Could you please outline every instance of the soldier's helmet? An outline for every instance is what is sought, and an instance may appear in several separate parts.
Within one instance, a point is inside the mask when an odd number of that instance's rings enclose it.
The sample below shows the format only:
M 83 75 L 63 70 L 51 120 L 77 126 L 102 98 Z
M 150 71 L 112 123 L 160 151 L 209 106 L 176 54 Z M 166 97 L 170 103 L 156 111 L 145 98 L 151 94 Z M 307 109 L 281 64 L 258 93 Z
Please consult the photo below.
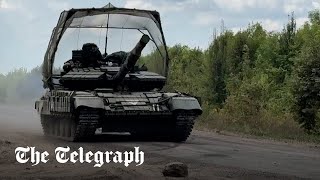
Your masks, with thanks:
M 83 67 L 95 66 L 99 66 L 99 61 L 103 60 L 102 59 L 102 55 L 97 45 L 93 43 L 87 43 L 83 45 L 82 50 L 82 58 L 83 58 L 81 63 Z

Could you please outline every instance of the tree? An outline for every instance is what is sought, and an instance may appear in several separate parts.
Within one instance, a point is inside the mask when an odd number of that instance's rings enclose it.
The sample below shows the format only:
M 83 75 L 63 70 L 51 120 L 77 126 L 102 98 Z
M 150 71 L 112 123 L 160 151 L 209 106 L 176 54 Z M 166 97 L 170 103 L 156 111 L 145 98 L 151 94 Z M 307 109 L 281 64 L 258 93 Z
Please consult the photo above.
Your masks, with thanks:
M 320 132 L 320 98 L 319 94 L 320 90 L 320 34 L 319 11 L 312 11 L 309 15 L 312 26 L 305 25 L 303 29 L 301 35 L 304 43 L 302 47 L 301 52 L 297 59 L 296 72 L 296 82 L 294 92 L 295 97 L 295 101 L 294 112 L 295 112 L 297 121 L 301 124 L 301 126 L 309 132 L 318 133 Z
M 6 77 L 4 75 L 0 74 L 0 103 L 4 103 L 7 97 L 7 92 L 6 87 L 7 87 L 6 83 L 6 79 L 5 79 Z
M 226 72 L 225 68 L 227 56 L 227 52 L 230 44 L 229 45 L 230 40 L 233 36 L 233 32 L 227 31 L 226 32 L 215 39 L 211 45 L 210 46 L 208 52 L 209 59 L 211 63 L 212 79 L 212 84 L 213 104 L 221 108 L 227 96 L 226 84 L 225 80 Z
M 311 23 L 315 25 L 316 24 L 320 25 L 320 12 L 317 8 L 316 10 L 314 10 L 310 12 L 309 13 L 308 17 L 309 17 Z
M 279 38 L 280 44 L 280 49 L 279 54 L 278 67 L 279 67 L 286 71 L 290 74 L 291 73 L 294 62 L 293 63 L 294 58 L 292 57 L 295 57 L 297 53 L 297 47 L 295 46 L 296 28 L 296 21 L 294 17 L 294 16 L 293 12 L 290 17 L 289 15 L 290 20 L 284 28 L 281 34 L 280 35 L 280 40 Z
M 249 47 L 245 44 L 243 47 L 242 63 L 242 77 L 241 77 L 242 79 L 248 77 L 249 75 L 251 61 L 250 60 L 250 52 Z

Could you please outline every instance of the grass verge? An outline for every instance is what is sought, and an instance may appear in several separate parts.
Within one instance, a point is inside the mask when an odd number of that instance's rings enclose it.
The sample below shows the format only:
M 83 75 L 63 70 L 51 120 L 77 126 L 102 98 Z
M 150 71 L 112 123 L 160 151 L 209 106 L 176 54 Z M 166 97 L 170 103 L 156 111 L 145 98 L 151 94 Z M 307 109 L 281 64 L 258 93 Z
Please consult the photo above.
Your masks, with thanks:
M 226 132 L 238 134 L 245 136 L 247 136 L 267 139 L 271 139 L 279 141 L 292 142 L 296 142 L 313 143 L 320 144 L 320 135 L 309 134 L 304 131 L 300 127 L 298 123 L 294 121 L 291 114 L 287 114 L 275 115 L 263 110 L 256 114 L 244 115 L 238 112 L 229 112 L 225 110 L 219 110 L 213 109 L 208 106 L 204 106 L 204 112 L 201 116 L 196 123 L 195 128 L 199 130 L 221 132 Z

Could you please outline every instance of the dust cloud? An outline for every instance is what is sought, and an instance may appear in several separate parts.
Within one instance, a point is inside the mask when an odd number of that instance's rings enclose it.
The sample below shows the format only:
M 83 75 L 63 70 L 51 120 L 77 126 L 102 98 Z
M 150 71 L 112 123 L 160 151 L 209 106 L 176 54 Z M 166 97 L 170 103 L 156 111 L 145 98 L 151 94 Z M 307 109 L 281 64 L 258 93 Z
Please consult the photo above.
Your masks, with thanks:
M 5 104 L 3 103 L 10 104 L 17 104 L 22 105 L 20 104 L 30 105 L 31 102 L 33 102 L 42 95 L 44 91 L 42 79 L 41 70 L 40 68 L 36 68 L 27 73 L 25 70 L 21 69 L 15 70 L 6 75 L 3 79 L 3 81 L 1 85 L 5 85 L 0 88 L 6 93 L 4 93 L 0 94 L 0 100 L 3 99 L 0 103 Z
M 33 107 L 35 105 L 33 105 L 30 100 L 30 105 L 26 105 L 26 104 L 22 105 L 2 104 L 0 104 L 0 131 L 5 132 L 5 131 L 14 132 L 29 132 L 40 133 L 42 132 L 40 119 L 36 111 Z
M 10 72 L 6 75 L 1 75 L 0 78 L 0 131 L 2 132 L 6 131 L 15 132 L 42 132 L 40 120 L 38 115 L 34 107 L 35 101 L 43 95 L 44 91 L 42 84 L 41 68 L 39 67 L 29 71 L 29 72 L 23 69 L 17 69 Z

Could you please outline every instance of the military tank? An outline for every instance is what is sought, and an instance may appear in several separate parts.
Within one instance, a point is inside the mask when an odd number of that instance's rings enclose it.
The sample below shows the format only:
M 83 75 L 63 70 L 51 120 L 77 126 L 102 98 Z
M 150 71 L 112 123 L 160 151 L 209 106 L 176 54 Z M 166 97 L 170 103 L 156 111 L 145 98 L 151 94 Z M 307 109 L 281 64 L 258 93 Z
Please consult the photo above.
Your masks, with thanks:
M 168 141 L 181 142 L 186 141 L 192 130 L 195 120 L 202 112 L 198 98 L 179 92 L 167 92 L 163 90 L 167 79 L 169 58 L 160 19 L 160 14 L 156 11 L 121 8 L 116 8 L 110 4 L 102 8 L 71 9 L 61 13 L 57 26 L 53 30 L 51 38 L 42 64 L 43 84 L 46 91 L 42 97 L 35 102 L 35 107 L 40 117 L 44 135 L 57 137 L 72 141 L 88 141 L 96 134 L 97 129 L 103 132 L 126 132 L 138 137 L 146 137 L 154 139 L 160 138 Z M 100 53 L 103 48 L 105 53 Z M 108 51 L 113 52 L 108 55 Z

